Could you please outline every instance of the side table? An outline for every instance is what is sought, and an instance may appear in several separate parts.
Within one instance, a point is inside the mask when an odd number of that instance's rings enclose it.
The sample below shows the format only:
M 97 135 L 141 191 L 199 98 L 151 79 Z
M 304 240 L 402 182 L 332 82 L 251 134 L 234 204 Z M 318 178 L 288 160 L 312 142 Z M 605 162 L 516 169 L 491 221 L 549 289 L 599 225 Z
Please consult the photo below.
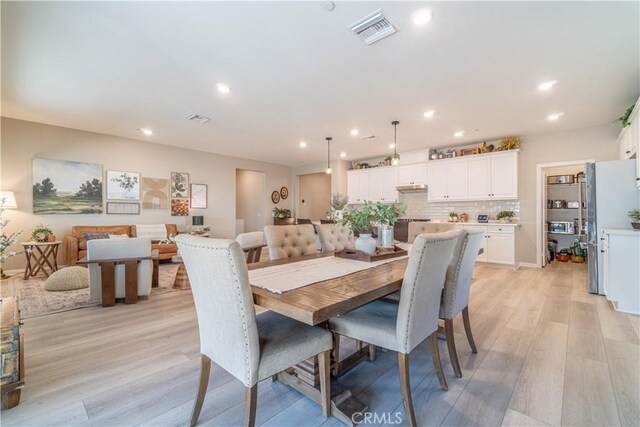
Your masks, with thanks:
M 52 242 L 23 242 L 20 244 L 24 247 L 27 264 L 25 271 L 24 278 L 25 279 L 36 276 L 41 270 L 47 278 L 52 273 L 58 270 L 57 259 L 58 249 L 62 242 L 63 241 L 56 241 Z M 49 271 L 46 270 L 48 265 Z

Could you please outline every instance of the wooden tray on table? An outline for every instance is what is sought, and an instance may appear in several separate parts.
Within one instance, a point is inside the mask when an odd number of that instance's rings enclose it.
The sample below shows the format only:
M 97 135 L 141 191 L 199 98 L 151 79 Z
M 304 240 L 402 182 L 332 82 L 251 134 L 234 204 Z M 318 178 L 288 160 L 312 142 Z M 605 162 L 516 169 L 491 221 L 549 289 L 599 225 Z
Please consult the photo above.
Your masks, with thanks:
M 396 245 L 392 249 L 384 250 L 377 248 L 375 255 L 369 255 L 354 249 L 345 249 L 334 253 L 334 256 L 349 259 L 368 262 L 373 262 L 398 257 L 406 256 L 408 252 Z

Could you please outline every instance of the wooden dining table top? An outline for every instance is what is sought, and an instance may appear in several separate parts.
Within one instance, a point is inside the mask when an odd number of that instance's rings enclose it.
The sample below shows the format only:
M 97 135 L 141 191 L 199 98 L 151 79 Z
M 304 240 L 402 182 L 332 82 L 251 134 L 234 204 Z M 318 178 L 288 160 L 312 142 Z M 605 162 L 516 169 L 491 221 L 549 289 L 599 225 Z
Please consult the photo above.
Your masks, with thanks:
M 332 317 L 346 313 L 354 309 L 383 297 L 400 289 L 407 265 L 407 257 L 380 265 L 371 268 L 288 291 L 281 294 L 276 294 L 255 286 L 251 286 L 255 305 L 262 307 L 310 325 L 315 325 L 325 322 Z M 253 270 L 271 266 L 287 264 L 325 257 L 334 257 L 333 253 L 329 252 L 284 259 L 248 264 L 248 269 Z

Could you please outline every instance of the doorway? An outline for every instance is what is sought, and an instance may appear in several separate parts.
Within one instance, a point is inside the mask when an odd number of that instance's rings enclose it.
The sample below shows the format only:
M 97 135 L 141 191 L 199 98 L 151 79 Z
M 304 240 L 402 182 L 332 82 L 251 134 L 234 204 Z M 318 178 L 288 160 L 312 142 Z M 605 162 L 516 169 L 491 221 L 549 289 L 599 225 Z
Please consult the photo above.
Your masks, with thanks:
M 265 193 L 266 185 L 266 173 L 259 171 L 236 169 L 236 235 L 241 233 L 257 231 L 263 231 L 265 224 L 264 214 L 266 197 Z
M 315 174 L 302 175 L 298 176 L 297 218 L 309 219 L 317 221 L 326 217 L 330 208 L 331 194 L 331 175 L 324 173 L 313 173 Z
M 565 162 L 542 164 L 537 164 L 537 245 L 537 267 L 546 267 L 549 263 L 558 261 L 558 254 L 564 251 L 571 251 L 572 246 L 577 242 L 584 246 L 586 251 L 586 226 L 587 222 L 586 207 L 586 183 L 583 178 L 586 170 L 586 164 L 594 160 L 578 160 Z M 574 258 L 573 261 L 580 261 L 580 258 Z

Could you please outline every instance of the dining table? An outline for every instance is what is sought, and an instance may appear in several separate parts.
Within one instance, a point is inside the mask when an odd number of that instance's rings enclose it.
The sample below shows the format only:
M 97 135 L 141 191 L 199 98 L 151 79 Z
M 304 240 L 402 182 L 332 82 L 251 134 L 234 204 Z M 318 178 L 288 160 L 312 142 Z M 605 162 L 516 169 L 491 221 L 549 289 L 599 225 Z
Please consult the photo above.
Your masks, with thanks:
M 248 264 L 253 299 L 256 305 L 309 325 L 316 325 L 326 327 L 328 320 L 332 317 L 341 315 L 399 290 L 401 286 L 407 265 L 407 257 L 392 259 L 380 265 L 358 265 L 362 270 L 319 281 L 279 293 L 253 284 L 252 272 L 270 267 L 283 266 L 294 268 L 306 261 L 319 260 L 326 257 L 335 257 L 333 252 L 322 253 Z M 332 385 L 331 383 L 332 415 L 347 425 L 354 425 L 353 415 L 367 411 L 367 405 L 352 394 L 348 388 L 340 384 L 339 376 L 370 355 L 368 346 L 356 346 L 356 352 L 341 360 L 337 360 L 336 354 L 339 347 L 339 339 L 334 339 L 334 348 L 331 359 Z M 317 402 L 321 402 L 319 383 L 319 370 L 317 358 L 312 358 L 276 375 L 274 379 L 290 386 Z M 367 263 L 363 261 L 349 260 L 354 263 Z M 287 280 L 284 274 L 282 280 Z

